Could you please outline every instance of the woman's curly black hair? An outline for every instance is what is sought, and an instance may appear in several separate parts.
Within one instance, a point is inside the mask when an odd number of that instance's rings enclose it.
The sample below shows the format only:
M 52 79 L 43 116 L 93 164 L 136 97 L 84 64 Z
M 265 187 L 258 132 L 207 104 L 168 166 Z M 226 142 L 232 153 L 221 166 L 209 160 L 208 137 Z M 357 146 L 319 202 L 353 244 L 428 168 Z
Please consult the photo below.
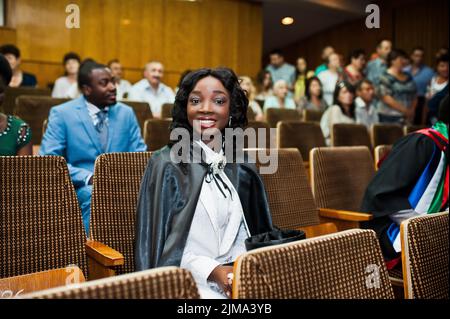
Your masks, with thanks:
M 231 119 L 229 128 L 240 128 L 244 129 L 248 123 L 247 117 L 248 99 L 245 93 L 241 88 L 238 78 L 234 72 L 228 68 L 216 68 L 214 69 L 205 68 L 193 71 L 187 74 L 182 81 L 175 98 L 174 106 L 172 110 L 172 122 L 170 128 L 171 131 L 177 128 L 184 128 L 189 131 L 192 139 L 193 129 L 188 120 L 187 109 L 189 94 L 191 93 L 198 81 L 206 77 L 211 76 L 219 80 L 230 94 L 230 115 Z M 172 146 L 177 141 L 171 141 L 168 146 Z

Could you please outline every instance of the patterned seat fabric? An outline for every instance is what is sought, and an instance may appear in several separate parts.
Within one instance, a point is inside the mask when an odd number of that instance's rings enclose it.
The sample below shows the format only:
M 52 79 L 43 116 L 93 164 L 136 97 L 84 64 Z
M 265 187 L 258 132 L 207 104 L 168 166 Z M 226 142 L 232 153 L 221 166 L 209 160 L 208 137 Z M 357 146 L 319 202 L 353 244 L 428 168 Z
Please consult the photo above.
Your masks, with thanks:
M 289 298 L 314 299 L 357 298 L 380 299 L 389 299 L 394 297 L 393 292 L 376 234 L 372 231 L 356 229 L 287 244 L 260 249 L 249 252 L 240 257 L 235 267 L 234 297 L 246 299 L 270 298 L 274 299 Z
M 84 283 L 70 287 L 65 287 L 52 289 L 26 295 L 22 298 L 57 299 L 199 299 L 198 289 L 190 272 L 186 270 L 174 267 L 164 267 L 103 279 Z
M 118 251 L 123 254 L 125 260 L 124 265 L 116 268 L 116 274 L 128 273 L 134 271 L 134 251 L 135 229 L 135 220 L 137 201 L 141 180 L 148 161 L 151 155 L 151 152 L 138 152 L 136 153 L 115 153 L 103 154 L 97 158 L 95 166 L 91 207 L 90 235 L 94 240 L 99 241 Z
M 449 217 L 448 213 L 431 214 L 421 217 L 413 218 L 402 223 L 403 233 L 403 267 L 406 278 L 406 290 L 409 298 L 422 299 L 449 299 Z
M 54 156 L 36 157 L 28 156 L 26 157 L 0 157 L 0 173 L 2 177 L 0 188 L 0 278 L 22 275 L 47 270 L 61 268 L 71 265 L 77 265 L 87 278 L 87 265 L 84 245 L 87 240 L 75 191 L 70 179 L 66 163 L 64 158 Z
M 402 126 L 393 124 L 374 124 L 371 128 L 371 136 L 373 148 L 379 145 L 393 145 L 399 139 L 404 136 L 404 134 Z
M 277 144 L 279 148 L 289 148 L 293 147 L 298 148 L 304 160 L 309 162 L 309 153 L 312 148 L 325 146 L 325 140 L 321 129 L 319 123 L 310 122 L 282 121 L 277 124 L 277 136 L 278 142 Z
M 297 110 L 291 109 L 289 109 L 269 108 L 265 110 L 266 120 L 268 123 L 270 127 L 275 128 L 277 127 L 277 123 L 280 121 L 300 121 L 301 119 L 301 115 Z
M 372 149 L 369 133 L 365 125 L 359 124 L 346 124 L 340 123 L 333 125 L 331 135 L 331 146 L 365 146 Z
M 275 157 L 278 156 L 278 168 L 274 174 L 262 174 L 262 178 L 266 189 L 269 204 L 274 224 L 279 227 L 285 229 L 296 229 L 302 226 L 307 226 L 316 225 L 320 223 L 317 209 L 308 180 L 307 175 L 300 152 L 296 149 L 278 149 L 276 154 L 275 150 L 271 150 L 270 157 L 271 164 L 275 161 Z M 258 167 L 265 166 L 261 163 L 257 162 Z
M 373 160 L 370 152 L 368 148 L 363 146 L 356 146 L 354 147 L 342 147 L 316 148 L 311 151 L 311 160 L 310 164 L 312 169 L 311 174 L 313 193 L 318 206 L 319 207 L 353 211 L 359 211 L 365 191 L 375 172 Z
M 159 149 L 167 145 L 170 140 L 170 125 L 172 121 L 171 119 L 150 119 L 145 121 L 144 130 L 144 140 L 147 146 L 148 151 L 154 151 Z

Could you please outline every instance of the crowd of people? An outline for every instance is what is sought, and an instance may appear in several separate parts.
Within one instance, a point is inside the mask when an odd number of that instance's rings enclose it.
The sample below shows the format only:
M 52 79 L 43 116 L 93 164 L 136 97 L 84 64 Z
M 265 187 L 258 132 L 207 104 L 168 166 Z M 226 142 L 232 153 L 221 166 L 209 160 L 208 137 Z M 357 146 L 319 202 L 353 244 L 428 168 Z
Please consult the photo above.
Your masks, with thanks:
M 363 49 L 350 52 L 347 66 L 343 62 L 343 56 L 328 45 L 322 52 L 323 63 L 312 71 L 303 57 L 298 58 L 295 66 L 288 64 L 279 50 L 271 52 L 269 65 L 259 73 L 255 86 L 249 75 L 238 76 L 228 68 L 188 70 L 182 74 L 178 87 L 174 90 L 163 83 L 164 67 L 160 61 L 152 61 L 145 65 L 144 78 L 133 85 L 124 79 L 121 63 L 116 58 L 103 65 L 91 59 L 82 59 L 74 52 L 66 54 L 63 59 L 65 74 L 56 80 L 53 86 L 52 96 L 72 99 L 51 109 L 39 154 L 64 156 L 80 204 L 85 230 L 89 234 L 90 206 L 95 160 L 101 153 L 118 152 L 138 152 L 147 150 L 133 108 L 126 105 L 126 100 L 147 102 L 154 116 L 160 117 L 163 103 L 174 103 L 171 129 L 188 128 L 192 148 L 198 147 L 206 155 L 202 164 L 172 163 L 170 154 L 174 141 L 152 155 L 142 180 L 138 201 L 136 231 L 136 270 L 171 265 L 179 266 L 191 270 L 203 297 L 230 297 L 232 262 L 246 250 L 244 240 L 249 236 L 277 230 L 272 221 L 264 185 L 252 163 L 223 163 L 225 148 L 221 139 L 219 152 L 213 150 L 211 136 L 201 134 L 205 129 L 245 128 L 247 121 L 247 107 L 251 108 L 257 120 L 264 120 L 264 111 L 270 108 L 281 108 L 297 110 L 314 110 L 322 112 L 321 127 L 328 144 L 332 126 L 336 123 L 360 123 L 369 127 L 375 123 L 416 123 L 433 125 L 432 129 L 417 135 L 407 137 L 394 146 L 393 153 L 370 184 L 362 207 L 384 223 L 371 226 L 387 244 L 383 251 L 387 257 L 398 261 L 397 237 L 399 221 L 414 213 L 429 213 L 448 208 L 448 197 L 442 195 L 442 189 L 448 189 L 448 163 L 445 152 L 434 151 L 438 146 L 426 136 L 434 133 L 442 144 L 448 145 L 448 50 L 444 49 L 436 55 L 435 70 L 424 64 L 424 49 L 416 47 L 409 57 L 403 50 L 393 49 L 390 40 L 382 40 L 369 62 Z M 31 132 L 27 124 L 15 116 L 0 113 L 0 155 L 31 155 Z M 37 86 L 36 77 L 21 70 L 20 50 L 12 45 L 2 45 L 0 49 L 0 105 L 3 99 L 6 86 Z M 419 198 L 435 198 L 434 204 L 410 207 L 409 192 L 417 188 L 417 172 L 429 173 L 431 161 L 434 185 L 424 189 Z M 404 167 L 402 178 L 390 182 L 399 166 Z M 419 149 L 422 156 L 420 163 L 412 160 Z M 193 140 L 194 130 L 199 130 L 201 139 Z M 200 121 L 200 128 L 193 126 L 194 121 Z M 412 163 L 402 166 L 406 158 Z M 422 142 L 422 149 L 415 147 Z

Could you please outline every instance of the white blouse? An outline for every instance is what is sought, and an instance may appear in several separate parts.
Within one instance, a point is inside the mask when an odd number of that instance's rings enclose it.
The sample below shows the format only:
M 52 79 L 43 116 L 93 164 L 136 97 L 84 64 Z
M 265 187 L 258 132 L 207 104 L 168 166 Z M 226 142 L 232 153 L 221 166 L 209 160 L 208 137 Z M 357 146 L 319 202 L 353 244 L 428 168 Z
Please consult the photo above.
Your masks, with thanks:
M 195 280 L 202 298 L 224 298 L 226 297 L 215 282 L 208 282 L 207 278 L 217 266 L 235 261 L 238 256 L 246 251 L 244 241 L 250 234 L 246 225 L 242 206 L 237 192 L 223 170 L 218 174 L 227 185 L 231 192 L 225 189 L 220 181 L 217 181 L 226 197 L 221 192 L 214 180 L 208 183 L 205 177 L 184 250 L 180 267 L 190 270 Z M 208 164 L 218 157 L 216 153 L 204 143 L 197 141 L 205 154 L 205 160 Z M 219 154 L 225 158 L 222 149 Z

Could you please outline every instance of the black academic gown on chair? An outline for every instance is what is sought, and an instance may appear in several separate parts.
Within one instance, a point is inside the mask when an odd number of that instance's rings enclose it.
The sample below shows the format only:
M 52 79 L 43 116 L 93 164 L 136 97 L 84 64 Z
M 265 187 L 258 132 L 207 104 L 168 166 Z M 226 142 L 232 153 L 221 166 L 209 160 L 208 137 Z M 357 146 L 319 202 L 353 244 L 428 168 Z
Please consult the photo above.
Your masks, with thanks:
M 182 256 L 201 190 L 204 178 L 207 172 L 207 166 L 197 163 L 180 165 L 172 162 L 170 158 L 170 148 L 166 146 L 153 154 L 146 168 L 141 184 L 137 207 L 136 230 L 135 263 L 136 271 L 165 266 L 180 266 Z M 225 173 L 232 183 L 239 196 L 249 230 L 252 236 L 261 233 L 271 231 L 273 227 L 266 194 L 263 184 L 254 164 L 246 163 L 238 164 L 229 162 L 225 167 Z

